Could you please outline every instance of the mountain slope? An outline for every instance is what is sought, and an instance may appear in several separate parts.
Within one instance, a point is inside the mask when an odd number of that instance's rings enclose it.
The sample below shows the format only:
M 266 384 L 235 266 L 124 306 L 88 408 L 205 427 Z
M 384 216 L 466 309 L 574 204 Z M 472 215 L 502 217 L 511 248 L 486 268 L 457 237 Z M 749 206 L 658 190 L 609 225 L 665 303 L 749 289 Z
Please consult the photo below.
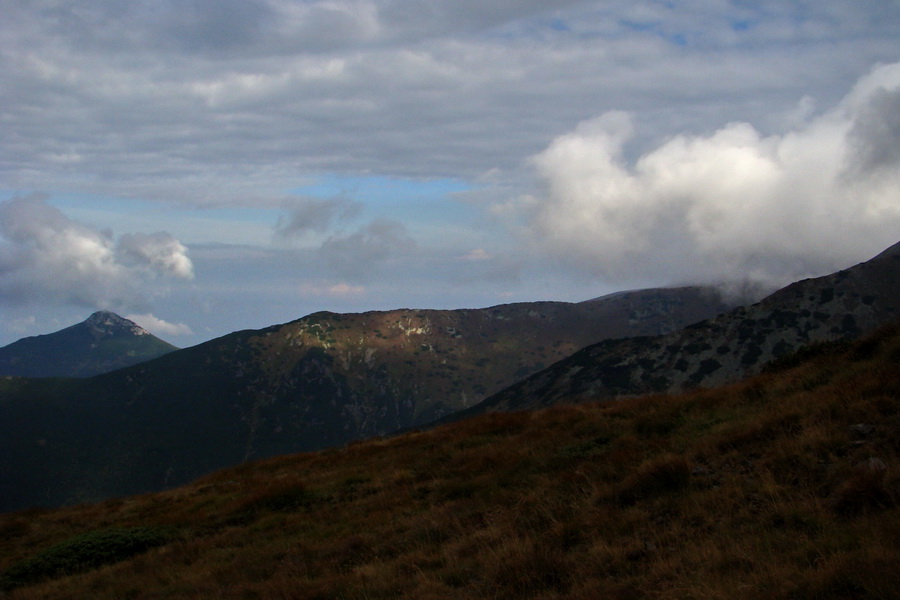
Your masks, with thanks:
M 154 336 L 134 323 L 111 312 L 100 311 L 93 314 L 83 322 L 50 334 L 24 338 L 0 349 L 0 375 L 31 377 L 88 377 L 147 361 L 173 351 L 176 347 Z
M 716 294 L 705 288 L 639 291 L 577 304 L 546 302 L 505 305 L 484 309 L 448 311 L 403 310 L 344 315 L 322 312 L 260 331 L 239 332 L 129 368 L 82 381 L 0 379 L 0 421 L 6 429 L 0 437 L 0 511 L 35 505 L 51 506 L 159 489 L 183 483 L 212 470 L 266 456 L 324 448 L 421 424 L 477 402 L 484 397 L 602 337 L 664 331 L 728 308 Z
M 354 444 L 341 449 L 272 459 L 222 471 L 168 492 L 61 509 L 0 515 L 0 586 L 11 600 L 42 599 L 338 598 L 473 599 L 703 598 L 709 600 L 894 599 L 900 586 L 896 547 L 900 534 L 900 331 L 894 327 L 842 351 L 824 346 L 813 360 L 725 388 L 671 397 L 650 397 L 555 407 L 536 412 L 495 413 L 433 430 Z
M 632 291 L 575 304 L 558 302 L 515 303 L 482 309 L 444 310 L 399 310 L 350 314 L 318 313 L 270 330 L 252 341 L 260 361 L 265 363 L 265 380 L 304 393 L 296 379 L 299 365 L 305 382 L 329 380 L 342 389 L 339 395 L 352 401 L 352 419 L 365 435 L 386 433 L 405 426 L 425 423 L 436 416 L 464 408 L 597 340 L 671 331 L 731 308 L 715 289 L 698 287 Z M 389 418 L 384 407 L 399 406 Z M 381 398 L 368 407 L 365 398 Z
M 757 373 L 768 362 L 811 343 L 837 339 L 852 339 L 900 318 L 900 243 L 866 262 L 828 276 L 796 282 L 749 307 L 741 307 L 667 335 L 604 341 L 586 348 L 452 418 L 460 418 L 487 411 L 535 408 L 557 403 L 665 392 L 675 392 L 695 387 L 711 387 Z

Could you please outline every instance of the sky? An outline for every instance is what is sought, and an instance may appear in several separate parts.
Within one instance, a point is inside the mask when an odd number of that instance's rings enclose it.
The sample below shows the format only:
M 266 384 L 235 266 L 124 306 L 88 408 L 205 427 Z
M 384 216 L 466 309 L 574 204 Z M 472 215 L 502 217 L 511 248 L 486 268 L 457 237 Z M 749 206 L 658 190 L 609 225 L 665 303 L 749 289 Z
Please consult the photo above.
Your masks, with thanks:
M 235 331 L 284 323 L 316 311 L 354 312 L 398 308 L 467 308 L 534 300 L 581 301 L 624 289 L 702 283 L 750 284 L 771 288 L 861 263 L 900 239 L 900 3 L 894 0 L 634 0 L 630 2 L 556 0 L 0 0 L 0 345 L 76 324 L 96 310 L 113 310 L 181 348 Z

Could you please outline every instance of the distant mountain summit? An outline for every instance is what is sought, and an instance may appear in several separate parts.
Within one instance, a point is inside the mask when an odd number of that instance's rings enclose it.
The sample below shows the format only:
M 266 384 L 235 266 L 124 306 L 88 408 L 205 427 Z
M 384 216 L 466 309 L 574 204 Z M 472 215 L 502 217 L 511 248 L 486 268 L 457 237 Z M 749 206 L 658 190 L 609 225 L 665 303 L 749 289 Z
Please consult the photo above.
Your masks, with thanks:
M 164 355 L 178 348 L 154 336 L 133 322 L 109 311 L 97 311 L 83 322 L 50 334 L 24 338 L 0 349 L 0 375 L 31 377 L 89 377 L 140 363 Z
M 151 334 L 133 322 L 109 311 L 97 311 L 82 323 L 101 336 L 107 336 L 125 333 L 131 334 L 137 336 L 151 335 Z

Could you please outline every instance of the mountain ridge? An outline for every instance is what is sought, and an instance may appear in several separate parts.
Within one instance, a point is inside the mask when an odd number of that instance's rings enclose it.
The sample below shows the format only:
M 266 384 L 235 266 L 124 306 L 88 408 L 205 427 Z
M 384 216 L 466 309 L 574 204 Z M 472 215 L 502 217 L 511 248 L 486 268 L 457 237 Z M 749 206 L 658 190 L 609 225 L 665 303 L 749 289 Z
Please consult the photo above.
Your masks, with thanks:
M 26 424 L 0 438 L 0 484 L 13 491 L 0 499 L 0 511 L 34 504 L 57 505 L 172 487 L 219 468 L 269 456 L 324 448 L 486 411 L 535 408 L 555 403 L 609 398 L 707 385 L 737 377 L 802 344 L 823 338 L 815 332 L 831 332 L 831 337 L 855 337 L 897 316 L 899 254 L 896 245 L 869 261 L 833 275 L 792 284 L 756 304 L 724 312 L 703 287 L 627 292 L 580 303 L 525 303 L 456 311 L 402 310 L 347 314 L 319 312 L 282 325 L 235 333 L 128 368 L 81 381 L 0 379 L 0 422 Z M 709 323 L 727 324 L 729 347 L 710 340 Z M 779 298 L 796 303 L 802 298 L 807 308 L 786 311 Z M 704 321 L 695 311 L 721 315 Z M 491 395 L 491 384 L 504 389 Z
M 531 409 L 556 403 L 684 391 L 691 388 L 716 386 L 758 373 L 764 364 L 809 344 L 836 339 L 853 339 L 900 318 L 900 246 L 899 242 L 867 261 L 826 276 L 801 280 L 785 287 L 749 307 L 740 307 L 666 335 L 602 341 L 590 346 L 450 418 L 463 418 L 485 411 Z
M 0 438 L 0 487 L 15 481 L 0 498 L 0 510 L 37 504 L 56 505 L 166 488 L 219 468 L 267 456 L 330 447 L 423 424 L 466 406 L 604 336 L 667 330 L 728 309 L 715 293 L 702 287 L 646 290 L 619 300 L 581 303 L 541 302 L 449 311 L 406 309 L 345 314 L 320 312 L 278 326 L 237 332 L 131 367 L 84 380 L 0 380 L 0 423 L 20 424 Z
M 27 377 L 67 377 L 86 378 L 153 359 L 179 348 L 158 338 L 131 321 L 109 311 L 96 311 L 84 321 L 53 333 L 23 338 L 0 349 L 0 375 Z
M 703 598 L 713 600 L 751 599 L 784 600 L 811 598 L 830 600 L 895 598 L 900 585 L 896 548 L 900 525 L 900 326 L 887 327 L 855 343 L 822 345 L 796 363 L 729 386 L 684 394 L 556 406 L 532 412 L 492 413 L 436 429 L 365 441 L 335 449 L 273 458 L 215 472 L 174 490 L 52 510 L 30 510 L 0 515 L 0 595 L 12 599 L 232 598 L 563 599 Z

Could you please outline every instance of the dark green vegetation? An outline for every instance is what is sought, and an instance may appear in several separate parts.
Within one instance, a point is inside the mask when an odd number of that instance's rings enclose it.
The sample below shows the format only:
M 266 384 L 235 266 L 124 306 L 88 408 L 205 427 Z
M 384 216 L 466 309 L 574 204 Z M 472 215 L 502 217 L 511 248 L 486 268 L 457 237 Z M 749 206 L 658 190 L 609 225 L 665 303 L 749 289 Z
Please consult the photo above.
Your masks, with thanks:
M 7 375 L 27 377 L 89 377 L 147 361 L 176 350 L 176 347 L 155 337 L 132 322 L 113 313 L 102 311 L 93 314 L 86 321 L 51 334 L 25 338 L 0 349 L 0 375 Z
M 550 302 L 505 305 L 486 309 L 446 311 L 403 310 L 357 314 L 319 313 L 264 330 L 239 332 L 132 367 L 85 380 L 0 380 L 0 511 L 39 505 L 54 506 L 162 489 L 187 482 L 216 469 L 267 456 L 320 449 L 421 424 L 469 405 L 601 338 L 666 332 L 729 308 L 713 290 L 700 288 L 635 291 L 577 304 Z
M 49 511 L 36 510 L 0 515 L 0 566 L 14 600 L 69 598 L 123 599 L 180 598 L 489 598 L 582 599 L 604 598 L 895 599 L 900 579 L 900 327 L 895 325 L 851 345 L 823 344 L 741 383 L 674 396 L 655 395 L 618 401 L 556 406 L 532 412 L 492 413 L 428 431 L 356 443 L 345 448 L 271 459 L 217 472 L 184 487 L 165 492 Z M 113 559 L 91 562 L 86 542 L 116 531 L 127 537 L 143 529 L 166 534 L 160 544 L 130 557 L 131 550 L 112 549 Z M 9 575 L 54 556 L 74 557 L 79 573 L 45 569 L 40 582 L 9 581 Z
M 80 534 L 50 547 L 32 556 L 9 566 L 0 577 L 0 589 L 8 590 L 37 583 L 42 581 L 93 570 L 104 565 L 119 562 L 154 547 L 163 545 L 170 540 L 165 529 L 144 527 L 140 528 L 98 530 Z
M 758 373 L 764 365 L 810 344 L 839 340 L 850 340 L 900 318 L 900 248 L 898 244 L 866 262 L 828 276 L 800 281 L 781 289 L 756 304 L 737 308 L 713 318 L 661 336 L 605 340 L 584 349 L 486 400 L 478 406 L 457 414 L 460 418 L 487 411 L 531 408 L 600 397 L 611 398 L 661 392 L 674 392 L 719 385 Z

